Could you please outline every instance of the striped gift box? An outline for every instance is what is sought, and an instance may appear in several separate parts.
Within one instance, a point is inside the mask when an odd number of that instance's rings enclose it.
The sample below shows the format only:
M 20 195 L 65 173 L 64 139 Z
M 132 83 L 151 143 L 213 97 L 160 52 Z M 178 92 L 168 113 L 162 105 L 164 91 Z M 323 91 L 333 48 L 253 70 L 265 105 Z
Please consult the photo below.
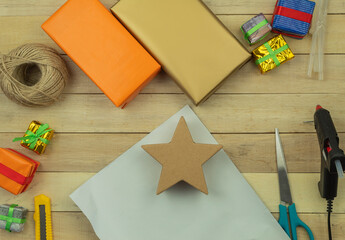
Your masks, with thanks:
M 272 19 L 272 28 L 273 28 L 272 32 L 278 33 L 299 39 L 302 39 L 308 32 L 310 28 L 313 14 L 315 6 L 315 2 L 310 1 L 306 0 L 278 0 L 276 4 Z

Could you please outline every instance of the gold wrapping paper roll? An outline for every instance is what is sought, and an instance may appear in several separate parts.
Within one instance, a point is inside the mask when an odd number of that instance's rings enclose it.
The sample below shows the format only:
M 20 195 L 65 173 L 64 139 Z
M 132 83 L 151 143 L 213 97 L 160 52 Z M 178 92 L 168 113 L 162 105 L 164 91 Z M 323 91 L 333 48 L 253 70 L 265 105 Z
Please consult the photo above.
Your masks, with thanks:
M 38 140 L 33 149 L 32 149 L 35 153 L 40 154 L 44 153 L 47 146 L 47 144 L 38 139 Z M 38 121 L 32 121 L 27 129 L 33 133 L 36 133 L 39 128 L 42 124 Z M 50 130 L 52 131 L 47 132 L 40 136 L 40 137 L 48 140 L 49 142 L 52 138 L 54 133 L 54 130 Z M 26 148 L 30 149 L 30 143 L 26 143 L 26 141 L 22 139 L 21 144 L 22 146 Z M 24 137 L 28 136 L 28 134 L 25 134 Z M 48 130 L 52 129 L 50 128 L 46 129 Z
M 258 66 L 263 74 L 277 67 L 281 64 L 286 62 L 291 59 L 295 57 L 282 35 L 277 35 L 279 36 L 274 37 L 264 44 L 260 46 L 253 51 L 253 55 L 255 62 Z

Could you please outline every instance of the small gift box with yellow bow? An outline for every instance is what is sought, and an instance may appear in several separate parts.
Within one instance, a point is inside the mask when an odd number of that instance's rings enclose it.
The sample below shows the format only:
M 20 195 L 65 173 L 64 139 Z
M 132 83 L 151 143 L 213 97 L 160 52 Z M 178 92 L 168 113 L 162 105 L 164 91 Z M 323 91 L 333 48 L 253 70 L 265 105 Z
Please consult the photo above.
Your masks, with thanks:
M 9 232 L 22 232 L 24 229 L 24 225 L 26 221 L 26 216 L 29 210 L 22 207 L 20 207 L 16 204 L 8 205 L 10 204 L 3 204 L 5 205 L 0 205 L 0 229 L 3 229 Z
M 274 37 L 267 42 L 262 45 L 254 50 L 253 53 L 254 59 L 256 64 L 260 68 L 261 72 L 261 73 L 265 73 L 279 66 L 283 63 L 294 58 L 294 54 L 293 54 L 285 40 L 282 36 L 283 35 L 279 35 L 275 37 Z
M 36 121 L 32 121 L 28 128 L 28 129 L 23 137 L 13 139 L 13 141 L 21 141 L 21 145 L 27 148 L 32 150 L 38 154 L 42 154 L 45 150 L 50 141 L 53 136 L 54 132 L 54 130 L 50 129 L 48 124 L 41 124 L 40 122 Z

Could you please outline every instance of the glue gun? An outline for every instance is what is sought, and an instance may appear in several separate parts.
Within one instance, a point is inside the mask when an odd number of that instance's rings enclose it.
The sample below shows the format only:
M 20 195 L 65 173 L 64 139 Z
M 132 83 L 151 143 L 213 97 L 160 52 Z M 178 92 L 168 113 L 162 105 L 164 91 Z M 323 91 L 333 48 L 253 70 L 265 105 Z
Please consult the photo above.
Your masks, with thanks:
M 344 173 L 342 169 L 345 169 L 345 156 L 343 150 L 339 148 L 339 138 L 332 120 L 330 113 L 319 105 L 316 107 L 316 111 L 314 115 L 314 121 L 320 147 L 321 155 L 321 172 L 320 181 L 318 184 L 319 190 L 322 198 L 326 198 L 328 200 L 333 200 L 337 195 L 338 178 L 342 178 Z

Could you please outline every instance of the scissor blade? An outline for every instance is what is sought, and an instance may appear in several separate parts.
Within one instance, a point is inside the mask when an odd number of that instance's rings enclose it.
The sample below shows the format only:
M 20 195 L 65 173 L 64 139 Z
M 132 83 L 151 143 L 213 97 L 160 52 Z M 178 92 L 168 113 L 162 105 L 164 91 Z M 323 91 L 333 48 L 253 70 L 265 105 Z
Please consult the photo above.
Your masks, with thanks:
M 279 182 L 280 196 L 281 202 L 283 202 L 289 205 L 293 203 L 288 179 L 286 163 L 282 146 L 281 140 L 279 135 L 279 131 L 276 127 L 275 131 L 276 145 L 276 151 L 277 165 Z

